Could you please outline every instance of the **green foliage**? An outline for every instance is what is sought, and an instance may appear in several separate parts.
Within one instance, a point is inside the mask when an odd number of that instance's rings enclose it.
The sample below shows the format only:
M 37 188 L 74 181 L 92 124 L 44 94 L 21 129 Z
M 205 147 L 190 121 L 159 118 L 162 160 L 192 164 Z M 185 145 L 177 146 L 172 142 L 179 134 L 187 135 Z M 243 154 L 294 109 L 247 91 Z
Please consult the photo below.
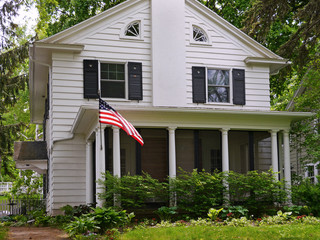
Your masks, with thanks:
M 177 207 L 169 207 L 163 206 L 159 208 L 155 212 L 159 217 L 161 221 L 170 221 L 175 214 L 177 214 Z
M 311 213 L 312 213 L 316 216 L 320 216 L 320 204 L 319 206 L 320 198 L 320 185 L 319 183 L 315 184 L 312 184 L 309 179 L 304 179 L 300 184 L 292 186 L 292 199 L 293 203 L 300 205 L 304 205 L 308 206 L 309 209 Z
M 117 211 L 111 208 L 92 208 L 93 212 L 87 213 L 89 214 L 84 214 L 80 217 L 74 217 L 74 221 L 73 221 L 65 226 L 65 229 L 71 237 L 81 234 L 87 234 L 88 232 L 105 233 L 106 229 L 111 229 L 115 227 L 120 227 L 125 225 L 129 223 L 134 216 L 134 213 L 127 214 L 126 211 Z
M 208 212 L 208 217 L 209 217 L 211 221 L 213 221 L 217 220 L 218 216 L 223 209 L 223 208 L 218 209 L 210 208 Z
M 172 185 L 169 190 L 177 194 L 177 205 L 180 210 L 185 211 L 189 213 L 194 217 L 199 216 L 206 216 L 208 209 L 214 206 L 222 205 L 224 187 L 222 183 L 223 173 L 217 173 L 211 174 L 204 171 L 198 172 L 195 170 L 191 173 L 180 170 L 180 171 L 176 178 L 171 180 Z
M 92 211 L 92 207 L 94 207 L 94 204 L 87 204 L 89 205 L 84 205 L 74 206 L 66 205 L 60 208 L 64 213 L 67 216 L 74 217 L 74 216 L 78 217 L 84 214 L 86 214 Z
M 66 225 L 64 229 L 68 232 L 68 234 L 72 237 L 79 234 L 85 234 L 89 232 L 98 230 L 99 229 L 97 221 L 95 221 L 94 217 L 83 216 L 81 217 L 75 217 L 73 221 L 70 223 Z
M 18 178 L 14 181 L 11 189 L 7 194 L 8 197 L 12 197 L 22 199 L 40 199 L 42 193 L 40 191 L 42 187 L 43 183 L 42 178 L 41 176 L 37 175 L 31 170 L 26 170 L 24 171 L 20 171 L 20 177 Z
M 273 208 L 277 203 L 280 204 L 284 203 L 286 199 L 286 193 L 284 189 L 284 181 L 274 181 L 274 173 L 270 170 L 269 172 L 265 172 L 259 173 L 256 171 L 251 171 L 246 174 L 241 174 L 233 172 L 228 173 L 227 181 L 229 184 L 229 188 L 231 203 L 231 205 L 238 205 L 240 204 L 249 210 L 250 215 L 259 216 L 265 213 L 268 213 L 268 210 Z
M 103 186 L 104 189 L 106 189 L 104 193 L 99 195 L 100 198 L 105 200 L 107 206 L 113 206 L 114 202 L 114 196 L 117 196 L 117 200 L 121 202 L 121 206 L 125 209 L 131 209 L 143 207 L 148 199 L 156 199 L 161 202 L 168 202 L 168 187 L 165 182 L 161 183 L 156 179 L 153 179 L 149 174 L 130 176 L 124 176 L 120 178 L 112 175 L 108 172 L 104 176 L 104 181 L 99 180 L 99 184 Z
M 242 206 L 226 206 L 222 211 L 221 216 L 223 219 L 230 218 L 236 218 L 247 217 L 249 212 L 249 210 Z
M 47 0 L 39 0 L 37 3 L 37 7 L 39 11 L 40 19 L 38 23 L 38 34 L 41 38 L 50 36 L 61 31 L 73 26 L 87 19 L 100 13 L 105 10 L 110 8 L 126 0 L 85 0 L 69 1 Z
M 292 212 L 293 217 L 294 216 L 305 215 L 309 215 L 310 213 L 310 208 L 307 206 L 303 206 L 293 205 L 291 206 L 284 206 L 283 209 L 285 212 Z

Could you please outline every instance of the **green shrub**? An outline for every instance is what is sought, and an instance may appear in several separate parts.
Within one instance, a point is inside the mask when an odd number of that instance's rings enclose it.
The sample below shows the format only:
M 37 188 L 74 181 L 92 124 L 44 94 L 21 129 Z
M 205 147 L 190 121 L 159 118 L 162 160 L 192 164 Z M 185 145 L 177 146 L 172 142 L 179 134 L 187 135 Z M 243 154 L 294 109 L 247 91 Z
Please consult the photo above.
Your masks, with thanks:
M 175 214 L 177 214 L 176 209 L 177 211 L 177 207 L 169 207 L 163 206 L 159 208 L 155 212 L 159 217 L 161 221 L 170 221 Z
M 208 212 L 208 217 L 209 217 L 211 221 L 213 221 L 217 220 L 220 213 L 223 209 L 224 208 L 217 209 L 219 210 L 212 208 L 210 208 Z
M 228 218 L 236 218 L 247 217 L 249 212 L 245 207 L 241 206 L 228 206 L 223 209 L 221 214 L 221 218 L 225 219 Z
M 120 178 L 116 176 L 112 176 L 108 171 L 105 175 L 105 181 L 99 180 L 99 184 L 102 185 L 105 190 L 104 193 L 99 195 L 99 198 L 105 200 L 106 206 L 113 206 L 114 202 L 114 196 L 118 196 L 118 199 L 123 209 L 129 209 L 140 208 L 144 206 L 148 199 L 156 199 L 161 202 L 167 202 L 169 197 L 168 190 L 168 183 L 160 183 L 157 179 L 153 179 L 149 174 L 130 176 L 124 176 Z
M 223 199 L 223 193 L 224 187 L 222 183 L 223 175 L 224 174 L 216 172 L 211 174 L 204 171 L 198 172 L 195 170 L 191 173 L 180 170 L 180 171 L 176 178 L 171 181 L 172 185 L 170 190 L 176 194 L 177 198 L 177 205 L 179 210 L 185 211 L 192 215 L 193 217 L 206 216 L 209 208 L 216 206 L 222 205 Z
M 282 204 L 285 202 L 287 193 L 284 189 L 284 181 L 274 181 L 274 173 L 271 171 L 259 173 L 256 171 L 251 171 L 246 174 L 243 174 L 232 172 L 228 174 L 227 180 L 229 184 L 229 191 L 230 195 L 231 205 L 241 205 L 248 209 L 250 215 L 254 215 L 255 217 L 260 216 L 263 214 L 268 214 L 269 209 L 273 209 L 275 206 L 275 204 Z
M 304 179 L 304 180 L 297 184 L 292 186 L 292 200 L 294 204 L 301 205 L 305 205 L 309 207 L 311 213 L 312 213 L 316 216 L 320 216 L 320 203 L 319 205 L 320 199 L 320 183 L 314 184 L 311 183 L 309 179 Z
M 283 209 L 285 212 L 292 212 L 292 215 L 296 216 L 303 215 L 309 215 L 310 213 L 310 208 L 307 206 L 301 206 L 293 205 L 291 206 L 284 206 Z
M 92 208 L 93 211 L 87 214 L 83 214 L 81 217 L 74 217 L 74 221 L 73 221 L 65 226 L 65 230 L 68 232 L 71 237 L 81 234 L 96 233 L 103 234 L 107 229 L 111 229 L 115 227 L 125 226 L 124 225 L 130 222 L 134 215 L 133 213 L 127 215 L 126 211 L 117 211 L 111 208 Z

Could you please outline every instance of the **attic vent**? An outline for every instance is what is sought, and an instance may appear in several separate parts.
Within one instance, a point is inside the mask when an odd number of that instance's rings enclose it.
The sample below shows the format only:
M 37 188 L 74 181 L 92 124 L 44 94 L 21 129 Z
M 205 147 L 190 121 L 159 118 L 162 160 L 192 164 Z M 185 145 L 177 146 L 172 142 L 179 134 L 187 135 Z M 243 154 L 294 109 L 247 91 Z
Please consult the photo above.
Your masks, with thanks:
M 206 43 L 208 42 L 208 38 L 207 35 L 204 30 L 196 26 L 193 26 L 193 39 L 195 42 L 199 42 Z
M 125 36 L 134 37 L 139 37 L 140 33 L 140 22 L 138 21 L 136 21 L 131 23 L 126 27 L 125 32 Z

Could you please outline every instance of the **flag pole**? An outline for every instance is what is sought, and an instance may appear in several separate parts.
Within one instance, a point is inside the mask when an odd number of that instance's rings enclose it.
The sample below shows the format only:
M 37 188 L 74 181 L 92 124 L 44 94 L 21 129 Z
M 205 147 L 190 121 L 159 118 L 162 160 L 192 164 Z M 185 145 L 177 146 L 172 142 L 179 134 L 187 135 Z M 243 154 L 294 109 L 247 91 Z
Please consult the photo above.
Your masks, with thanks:
M 100 128 L 100 150 L 104 149 L 103 148 L 102 143 L 102 129 L 100 120 L 99 120 Z M 100 97 L 101 99 L 100 94 L 100 90 L 98 90 L 99 104 L 99 111 L 100 109 Z M 97 118 L 99 119 L 99 117 Z

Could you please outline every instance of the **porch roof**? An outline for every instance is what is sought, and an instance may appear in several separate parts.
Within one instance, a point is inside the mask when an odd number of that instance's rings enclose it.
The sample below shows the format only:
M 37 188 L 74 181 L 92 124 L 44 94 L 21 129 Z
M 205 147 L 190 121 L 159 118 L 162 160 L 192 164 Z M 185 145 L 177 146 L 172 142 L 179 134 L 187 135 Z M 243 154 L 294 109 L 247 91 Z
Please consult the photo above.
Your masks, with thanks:
M 14 142 L 14 159 L 16 162 L 16 167 L 20 169 L 29 170 L 33 170 L 40 174 L 42 174 L 46 172 L 47 168 L 47 163 L 48 159 L 46 146 L 47 146 L 45 141 L 27 141 L 29 142 L 24 141 Z
M 114 106 L 122 115 L 136 127 L 169 127 L 171 126 L 181 128 L 205 128 L 216 129 L 227 128 L 237 130 L 288 130 L 292 121 L 302 120 L 312 116 L 314 113 L 304 112 L 267 111 L 243 111 L 227 110 L 223 109 L 219 110 L 214 109 L 192 108 L 176 108 L 154 107 L 138 107 L 132 106 L 128 107 L 122 106 Z M 98 125 L 98 110 L 96 106 L 88 105 L 82 105 L 79 110 L 72 126 L 71 133 L 88 133 Z

